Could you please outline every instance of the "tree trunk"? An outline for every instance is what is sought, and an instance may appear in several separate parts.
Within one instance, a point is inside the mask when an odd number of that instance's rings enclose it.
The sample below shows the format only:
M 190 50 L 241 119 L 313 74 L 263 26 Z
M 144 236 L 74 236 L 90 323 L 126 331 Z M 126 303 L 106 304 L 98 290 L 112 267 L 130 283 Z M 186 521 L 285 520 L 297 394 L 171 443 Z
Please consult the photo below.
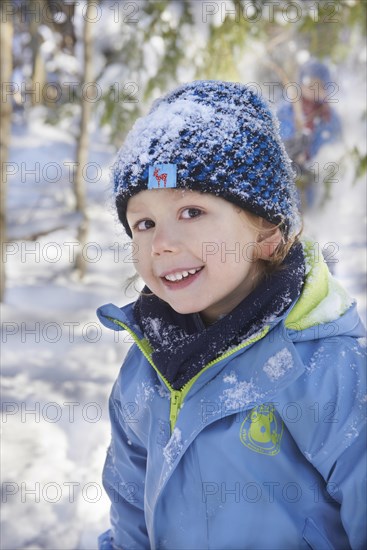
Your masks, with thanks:
M 86 243 L 88 232 L 88 219 L 86 207 L 86 189 L 84 179 L 84 169 L 88 161 L 88 153 L 89 137 L 88 130 L 92 106 L 91 102 L 87 97 L 85 92 L 84 84 L 93 82 L 92 33 L 92 21 L 93 15 L 92 11 L 93 5 L 91 0 L 88 0 L 85 18 L 83 38 L 84 44 L 84 72 L 81 84 L 82 91 L 81 102 L 81 123 L 79 136 L 77 142 L 76 169 L 74 175 L 74 190 L 76 201 L 75 209 L 82 215 L 82 220 L 78 228 L 77 240 L 80 242 L 80 248 L 76 257 L 75 264 L 75 268 L 82 279 L 86 270 L 86 262 L 82 252 L 82 248 Z
M 42 15 L 46 7 L 46 3 L 45 0 L 30 0 L 30 21 L 29 28 L 31 36 L 32 62 L 32 69 L 30 93 L 31 101 L 32 106 L 43 103 L 43 92 L 46 81 L 46 73 L 44 60 L 42 56 L 40 48 L 42 41 L 42 39 L 38 31 L 39 26 L 42 22 Z
M 1 176 L 0 222 L 1 248 L 0 292 L 0 301 L 4 301 L 5 287 L 5 266 L 4 249 L 6 242 L 6 199 L 7 197 L 6 164 L 8 160 L 8 153 L 11 130 L 12 101 L 10 97 L 5 101 L 1 100 L 0 111 L 1 128 L 0 137 Z M 10 18 L 9 21 L 0 21 L 0 39 L 1 81 L 3 84 L 10 83 L 12 78 L 12 51 L 13 25 Z

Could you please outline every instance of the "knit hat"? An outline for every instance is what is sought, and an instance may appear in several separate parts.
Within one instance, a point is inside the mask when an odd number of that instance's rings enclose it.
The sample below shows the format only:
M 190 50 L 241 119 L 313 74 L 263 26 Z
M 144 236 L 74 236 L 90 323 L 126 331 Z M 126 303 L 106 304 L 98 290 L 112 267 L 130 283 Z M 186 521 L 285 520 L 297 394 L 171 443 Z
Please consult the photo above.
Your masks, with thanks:
M 275 224 L 281 224 L 286 235 L 293 236 L 299 232 L 301 225 L 291 164 L 278 134 L 278 121 L 273 117 L 267 104 L 247 86 L 237 83 L 217 81 L 195 81 L 178 88 L 155 102 L 147 115 L 138 119 L 123 144 L 113 168 L 114 187 L 119 218 L 131 238 L 131 232 L 126 217 L 127 201 L 142 190 L 167 187 L 193 190 L 218 196 Z
M 319 61 L 315 58 L 311 58 L 300 67 L 300 79 L 301 83 L 306 83 L 310 79 L 319 79 L 322 83 L 327 83 L 331 81 L 331 77 L 330 72 L 327 66 L 323 63 Z

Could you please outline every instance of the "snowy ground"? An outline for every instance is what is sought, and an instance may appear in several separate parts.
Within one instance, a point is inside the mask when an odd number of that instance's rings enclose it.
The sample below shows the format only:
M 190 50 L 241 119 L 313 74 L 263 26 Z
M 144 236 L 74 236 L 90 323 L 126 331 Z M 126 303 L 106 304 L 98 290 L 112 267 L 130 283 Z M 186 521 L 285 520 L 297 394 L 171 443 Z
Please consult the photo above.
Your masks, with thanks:
M 122 359 L 130 344 L 120 336 L 119 342 L 114 341 L 115 334 L 99 327 L 94 310 L 106 301 L 122 305 L 133 298 L 124 296 L 123 281 L 133 270 L 128 248 L 124 249 L 122 235 L 107 207 L 108 168 L 114 153 L 97 132 L 92 138 L 89 159 L 103 167 L 102 180 L 88 185 L 90 224 L 89 245 L 85 252 L 88 256 L 88 272 L 83 284 L 71 275 L 72 243 L 77 240 L 72 218 L 67 217 L 69 194 L 67 182 L 67 163 L 74 158 L 74 144 L 68 133 L 41 124 L 35 115 L 28 127 L 14 126 L 10 163 L 16 163 L 20 171 L 9 180 L 9 234 L 20 239 L 7 248 L 8 289 L 2 310 L 3 338 L 2 366 L 3 454 L 2 462 L 3 500 L 1 547 L 7 549 L 90 550 L 96 548 L 97 535 L 108 526 L 108 503 L 101 486 L 101 472 L 109 439 L 107 400 Z M 322 249 L 327 243 L 336 243 L 335 274 L 359 301 L 361 314 L 366 320 L 365 281 L 366 268 L 365 187 L 363 180 L 352 188 L 348 173 L 334 190 L 333 199 L 324 210 L 314 212 L 306 218 L 306 232 L 317 239 Z M 48 173 L 42 174 L 42 167 L 56 160 L 63 168 L 62 176 L 57 181 L 51 165 Z M 22 161 L 28 170 L 40 162 L 41 180 L 21 172 Z M 33 242 L 25 240 L 28 234 L 51 228 L 59 228 Z
M 46 164 L 56 160 L 63 168 L 74 158 L 74 146 L 67 134 L 41 124 L 35 119 L 27 129 L 14 128 L 10 162 L 24 163 L 23 173 L 19 172 L 11 179 L 9 191 L 9 234 L 21 237 L 48 228 L 67 225 L 34 241 L 20 240 L 7 248 L 8 287 L 2 313 L 2 409 L 3 413 L 2 460 L 3 503 L 1 545 L 2 549 L 95 549 L 97 535 L 108 526 L 108 503 L 101 486 L 101 472 L 109 439 L 107 400 L 121 361 L 130 343 L 115 342 L 113 332 L 102 331 L 94 313 L 98 306 L 109 301 L 122 305 L 129 300 L 122 290 L 124 280 L 133 270 L 121 235 L 108 208 L 108 169 L 114 153 L 100 140 L 91 140 L 90 161 L 100 164 L 104 169 L 101 181 L 88 184 L 90 229 L 85 255 L 89 258 L 87 275 L 83 284 L 70 274 L 76 231 L 65 215 L 68 199 L 67 170 L 58 181 L 51 183 L 58 173 Z M 40 163 L 40 183 L 30 176 L 25 178 L 25 169 L 34 169 L 36 161 Z M 96 178 L 91 169 L 90 179 Z

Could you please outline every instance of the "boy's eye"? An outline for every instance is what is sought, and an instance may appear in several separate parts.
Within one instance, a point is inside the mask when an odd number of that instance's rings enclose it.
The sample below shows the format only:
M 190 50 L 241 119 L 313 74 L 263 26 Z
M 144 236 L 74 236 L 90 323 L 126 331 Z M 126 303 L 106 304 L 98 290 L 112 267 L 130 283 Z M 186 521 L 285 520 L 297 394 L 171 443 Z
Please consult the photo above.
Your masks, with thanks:
M 151 228 L 155 225 L 153 221 L 148 219 L 144 219 L 139 221 L 134 224 L 133 229 L 139 231 L 145 231 Z
M 182 218 L 187 219 L 198 217 L 204 212 L 201 209 L 193 207 L 190 208 L 185 208 L 182 212 L 181 214 Z

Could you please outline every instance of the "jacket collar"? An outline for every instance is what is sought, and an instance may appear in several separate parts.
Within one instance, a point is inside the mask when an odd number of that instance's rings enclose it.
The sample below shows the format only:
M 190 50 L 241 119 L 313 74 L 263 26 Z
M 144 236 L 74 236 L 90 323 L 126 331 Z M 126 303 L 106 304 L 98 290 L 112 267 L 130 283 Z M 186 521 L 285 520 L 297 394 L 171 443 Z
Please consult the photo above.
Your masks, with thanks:
M 110 302 L 98 308 L 96 312 L 98 318 L 102 324 L 106 327 L 116 331 L 128 330 L 134 333 L 138 339 L 143 339 L 143 334 L 139 326 L 135 321 L 133 311 L 134 302 L 120 308 Z

